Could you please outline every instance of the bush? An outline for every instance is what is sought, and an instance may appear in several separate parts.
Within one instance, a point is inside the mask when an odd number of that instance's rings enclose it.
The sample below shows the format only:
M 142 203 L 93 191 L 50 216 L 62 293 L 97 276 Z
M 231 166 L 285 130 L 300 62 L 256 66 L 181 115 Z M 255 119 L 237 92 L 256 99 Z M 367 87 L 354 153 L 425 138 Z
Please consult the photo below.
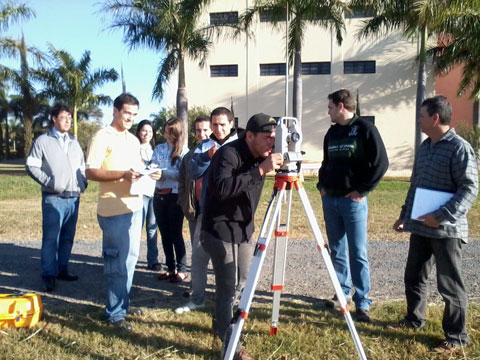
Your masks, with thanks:
M 85 121 L 79 121 L 78 124 L 78 140 L 82 149 L 86 152 L 86 149 L 90 140 L 93 136 L 101 127 L 99 124 Z
M 158 144 L 166 141 L 163 135 L 163 131 L 164 125 L 167 120 L 171 118 L 176 117 L 176 109 L 174 106 L 173 108 L 163 109 L 158 113 L 151 115 L 154 125 L 156 129 L 156 144 Z M 210 116 L 210 111 L 207 107 L 203 106 L 191 106 L 188 111 L 188 146 L 190 149 L 196 145 L 195 133 L 194 129 L 193 124 L 196 118 L 203 115 Z
M 456 128 L 458 134 L 463 138 L 470 143 L 475 152 L 476 156 L 478 157 L 480 153 L 480 128 L 477 126 L 472 126 L 464 122 L 460 123 L 460 124 L 457 129 Z

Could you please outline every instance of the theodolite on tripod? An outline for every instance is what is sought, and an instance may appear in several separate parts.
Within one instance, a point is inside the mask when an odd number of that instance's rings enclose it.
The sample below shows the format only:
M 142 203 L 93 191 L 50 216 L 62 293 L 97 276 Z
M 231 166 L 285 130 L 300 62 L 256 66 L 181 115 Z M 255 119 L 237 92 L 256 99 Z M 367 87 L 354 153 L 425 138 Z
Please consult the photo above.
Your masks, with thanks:
M 227 344 L 223 360 L 232 360 L 239 341 L 244 322 L 248 315 L 266 254 L 272 234 L 275 228 L 275 253 L 272 285 L 273 299 L 271 335 L 277 335 L 281 291 L 283 290 L 291 207 L 292 193 L 293 187 L 297 190 L 317 244 L 317 248 L 322 256 L 337 297 L 360 359 L 365 360 L 366 356 L 349 311 L 348 306 L 329 255 L 328 245 L 324 240 L 307 195 L 303 185 L 301 170 L 302 156 L 301 145 L 302 135 L 296 118 L 288 117 L 281 117 L 277 124 L 275 144 L 275 152 L 282 152 L 285 161 L 282 166 L 277 172 L 273 191 L 255 248 L 254 254 L 245 285 L 237 310 L 234 315 L 226 340 Z M 287 190 L 288 192 L 288 204 L 286 213 L 282 214 L 282 201 L 287 200 Z

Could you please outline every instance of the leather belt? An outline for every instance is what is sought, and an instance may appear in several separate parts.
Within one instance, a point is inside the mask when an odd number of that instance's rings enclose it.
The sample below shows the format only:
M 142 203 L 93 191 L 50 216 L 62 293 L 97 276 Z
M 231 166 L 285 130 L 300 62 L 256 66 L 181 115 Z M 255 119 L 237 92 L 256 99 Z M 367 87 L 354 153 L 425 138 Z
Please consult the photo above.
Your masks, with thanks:
M 172 193 L 172 188 L 161 188 L 163 189 L 156 188 L 155 190 L 155 194 L 159 195 L 163 195 Z

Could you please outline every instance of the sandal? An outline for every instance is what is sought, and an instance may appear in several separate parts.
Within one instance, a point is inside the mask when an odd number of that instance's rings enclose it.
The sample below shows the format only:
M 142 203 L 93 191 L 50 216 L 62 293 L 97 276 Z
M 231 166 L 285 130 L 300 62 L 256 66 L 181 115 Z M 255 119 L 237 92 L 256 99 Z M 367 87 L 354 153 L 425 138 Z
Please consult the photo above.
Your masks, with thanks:
M 165 280 L 174 278 L 177 275 L 176 272 L 172 272 L 168 271 L 164 273 L 163 273 L 158 276 L 158 280 Z
M 188 275 L 189 274 L 180 272 L 176 274 L 171 278 L 170 277 L 170 282 L 173 283 L 180 283 L 185 281 L 188 280 Z

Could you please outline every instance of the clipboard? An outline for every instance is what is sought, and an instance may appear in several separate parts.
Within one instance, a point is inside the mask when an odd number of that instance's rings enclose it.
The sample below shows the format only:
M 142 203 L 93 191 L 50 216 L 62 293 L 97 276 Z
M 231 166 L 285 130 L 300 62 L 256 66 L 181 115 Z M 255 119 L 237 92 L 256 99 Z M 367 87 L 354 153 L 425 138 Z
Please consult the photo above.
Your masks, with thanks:
M 415 191 L 414 200 L 411 215 L 411 219 L 415 220 L 419 217 L 437 210 L 454 196 L 454 193 L 447 192 L 427 189 L 419 187 L 417 187 Z

